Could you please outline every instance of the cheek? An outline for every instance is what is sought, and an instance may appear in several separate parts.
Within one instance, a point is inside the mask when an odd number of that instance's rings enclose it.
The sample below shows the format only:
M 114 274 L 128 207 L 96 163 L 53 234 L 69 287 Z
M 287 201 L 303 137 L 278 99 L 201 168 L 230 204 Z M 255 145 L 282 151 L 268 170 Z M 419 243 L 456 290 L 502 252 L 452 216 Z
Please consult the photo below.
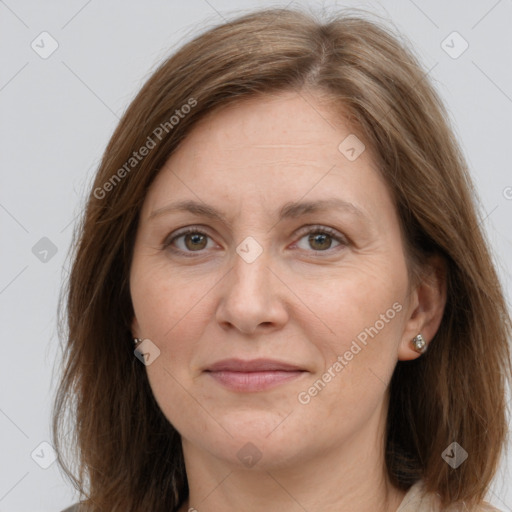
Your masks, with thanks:
M 348 266 L 333 279 L 326 282 L 321 294 L 315 285 L 311 285 L 308 299 L 330 330 L 329 334 L 317 337 L 317 347 L 322 353 L 324 367 L 320 374 L 315 374 L 297 397 L 297 401 L 304 410 L 305 418 L 324 418 L 322 429 L 333 429 L 348 432 L 356 425 L 363 426 L 382 400 L 396 364 L 397 358 L 397 349 L 404 320 L 404 302 L 407 279 L 405 263 L 395 259 L 395 265 L 384 269 L 383 258 L 363 265 Z
M 347 265 L 335 271 L 323 280 L 313 280 L 301 283 L 301 295 L 306 306 L 311 304 L 307 322 L 303 315 L 303 328 L 311 333 L 313 325 L 320 329 L 323 335 L 319 337 L 322 352 L 330 360 L 350 349 L 352 342 L 358 339 L 367 348 L 365 356 L 372 354 L 377 358 L 385 349 L 392 350 L 393 344 L 399 340 L 398 334 L 403 324 L 403 316 L 405 292 L 407 287 L 407 277 L 405 265 L 401 266 L 399 262 L 392 268 L 383 268 L 382 260 L 374 261 L 367 260 L 364 265 Z M 369 340 L 376 340 L 371 348 Z
M 312 375 L 310 381 L 300 389 L 295 399 L 304 416 L 304 424 L 313 421 L 320 425 L 326 436 L 344 433 L 348 435 L 355 428 L 362 428 L 381 403 L 397 362 L 397 351 L 404 320 L 405 307 L 402 303 L 407 282 L 405 272 L 397 272 L 397 267 L 391 272 L 384 273 L 379 265 L 370 265 L 363 267 L 351 268 L 325 286 L 322 294 L 312 285 L 310 291 L 310 300 L 321 318 L 332 332 L 314 338 L 314 333 L 309 328 L 309 337 L 316 340 L 317 349 L 321 352 L 323 368 L 319 373 Z
M 159 355 L 152 363 L 145 367 L 150 385 L 155 399 L 166 418 L 180 433 L 194 431 L 203 432 L 211 426 L 189 391 L 193 384 L 190 371 L 190 363 L 196 349 L 196 343 L 201 337 L 202 326 L 199 317 L 202 313 L 201 295 L 199 290 L 191 294 L 177 283 L 176 279 L 166 279 L 156 268 L 139 274 L 133 279 L 132 298 L 141 336 L 148 339 L 158 347 Z
M 194 340 L 194 332 L 200 325 L 199 319 L 204 313 L 205 296 L 214 283 L 213 278 L 186 278 L 173 272 L 166 261 L 162 263 L 139 265 L 132 274 L 131 285 L 131 291 L 135 314 L 140 327 L 141 335 L 153 340 L 163 350 L 171 350 L 173 344 L 180 344 L 180 340 Z M 175 355 L 180 357 L 181 349 Z

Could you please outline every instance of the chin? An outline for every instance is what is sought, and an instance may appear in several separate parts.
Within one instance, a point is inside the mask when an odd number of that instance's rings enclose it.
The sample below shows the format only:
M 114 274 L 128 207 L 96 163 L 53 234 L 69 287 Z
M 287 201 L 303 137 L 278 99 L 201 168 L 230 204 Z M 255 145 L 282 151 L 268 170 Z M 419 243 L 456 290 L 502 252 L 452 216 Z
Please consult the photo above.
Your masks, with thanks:
M 258 410 L 252 412 L 246 411 L 235 411 L 230 415 L 219 416 L 218 421 L 225 428 L 219 436 L 217 428 L 214 433 L 210 430 L 209 435 L 205 437 L 204 432 L 195 432 L 193 436 L 187 436 L 189 440 L 228 464 L 235 466 L 239 469 L 266 470 L 273 470 L 286 468 L 304 458 L 309 452 L 307 444 L 308 440 L 307 434 L 294 423 L 293 413 L 287 418 L 287 414 L 266 412 Z M 316 440 L 310 439 L 312 452 Z M 316 429 L 307 429 L 312 433 Z
M 241 470 L 268 471 L 286 468 L 296 464 L 296 460 L 304 456 L 304 451 L 302 447 L 294 443 L 287 443 L 282 439 L 271 439 L 263 435 L 259 437 L 240 435 L 224 445 L 215 444 L 212 448 L 211 452 L 217 457 L 224 460 L 227 464 L 232 465 Z

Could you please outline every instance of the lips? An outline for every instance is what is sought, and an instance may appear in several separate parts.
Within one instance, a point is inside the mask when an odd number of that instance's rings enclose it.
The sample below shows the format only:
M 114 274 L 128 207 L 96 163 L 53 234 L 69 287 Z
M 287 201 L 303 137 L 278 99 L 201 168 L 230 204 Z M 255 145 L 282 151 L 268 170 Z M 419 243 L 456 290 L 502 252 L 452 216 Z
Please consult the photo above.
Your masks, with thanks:
M 257 359 L 246 361 L 238 359 L 227 359 L 215 363 L 209 366 L 205 370 L 206 374 L 225 387 L 233 391 L 242 392 L 250 392 L 261 391 L 272 388 L 298 378 L 303 375 L 306 371 L 298 366 L 280 361 L 267 359 Z
M 208 367 L 206 371 L 210 371 L 214 372 L 218 371 L 241 372 L 254 372 L 277 371 L 303 371 L 300 367 L 291 364 L 269 359 L 257 359 L 246 361 L 238 359 L 227 359 L 215 363 Z

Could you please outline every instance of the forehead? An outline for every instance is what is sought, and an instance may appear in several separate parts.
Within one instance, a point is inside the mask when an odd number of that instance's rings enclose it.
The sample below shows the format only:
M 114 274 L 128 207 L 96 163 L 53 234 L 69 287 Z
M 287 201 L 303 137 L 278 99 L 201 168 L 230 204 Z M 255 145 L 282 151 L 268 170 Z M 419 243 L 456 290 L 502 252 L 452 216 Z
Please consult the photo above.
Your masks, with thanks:
M 172 198 L 203 199 L 214 196 L 222 207 L 234 205 L 243 197 L 267 204 L 296 201 L 306 195 L 308 200 L 320 199 L 328 191 L 330 196 L 337 195 L 349 201 L 375 204 L 389 202 L 384 181 L 376 169 L 368 147 L 364 148 L 362 140 L 356 138 L 364 149 L 356 159 L 347 158 L 345 141 L 357 137 L 345 119 L 329 110 L 329 103 L 307 93 L 285 92 L 269 96 L 259 97 L 232 104 L 212 112 L 196 124 L 167 162 L 153 184 L 147 199 L 152 209 L 161 207 Z
M 222 149 L 228 146 L 232 152 L 238 147 L 254 149 L 260 155 L 264 153 L 272 154 L 287 149 L 291 151 L 304 151 L 303 145 L 314 146 L 314 149 L 327 150 L 337 149 L 339 142 L 354 131 L 348 124 L 347 120 L 340 115 L 333 115 L 331 103 L 325 97 L 307 92 L 284 91 L 270 95 L 253 97 L 215 109 L 198 122 L 190 135 L 185 141 L 203 144 L 209 149 Z

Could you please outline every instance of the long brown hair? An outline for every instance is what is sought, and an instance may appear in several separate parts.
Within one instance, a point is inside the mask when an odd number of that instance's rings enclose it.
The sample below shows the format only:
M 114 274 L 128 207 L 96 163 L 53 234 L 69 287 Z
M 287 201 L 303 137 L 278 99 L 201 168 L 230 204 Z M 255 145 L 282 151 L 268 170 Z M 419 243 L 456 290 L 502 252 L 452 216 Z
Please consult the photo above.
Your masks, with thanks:
M 391 382 L 386 444 L 386 466 L 393 483 L 404 491 L 422 477 L 428 491 L 439 493 L 444 505 L 464 500 L 469 504 L 480 502 L 485 496 L 499 464 L 507 430 L 505 384 L 511 373 L 510 345 L 511 321 L 477 213 L 477 201 L 465 160 L 450 127 L 446 111 L 415 56 L 388 29 L 359 15 L 343 13 L 321 23 L 312 15 L 297 10 L 269 9 L 246 15 L 212 29 L 183 46 L 154 72 L 124 114 L 106 149 L 73 242 L 72 267 L 67 288 L 63 292 L 67 308 L 63 316 L 64 368 L 53 410 L 53 435 L 61 466 L 84 496 L 84 509 L 95 511 L 174 511 L 187 499 L 188 489 L 180 437 L 157 406 L 143 366 L 134 356 L 130 327 L 133 316 L 128 277 L 140 209 L 150 184 L 171 154 L 202 117 L 223 106 L 273 92 L 310 89 L 330 98 L 372 152 L 395 200 L 406 245 L 410 271 L 416 277 L 428 255 L 439 254 L 447 265 L 447 301 L 442 323 L 426 354 L 414 361 L 398 362 Z M 441 454 L 455 440 L 470 454 L 468 460 L 455 470 L 442 459 Z M 71 448 L 72 463 L 65 460 L 65 447 Z

